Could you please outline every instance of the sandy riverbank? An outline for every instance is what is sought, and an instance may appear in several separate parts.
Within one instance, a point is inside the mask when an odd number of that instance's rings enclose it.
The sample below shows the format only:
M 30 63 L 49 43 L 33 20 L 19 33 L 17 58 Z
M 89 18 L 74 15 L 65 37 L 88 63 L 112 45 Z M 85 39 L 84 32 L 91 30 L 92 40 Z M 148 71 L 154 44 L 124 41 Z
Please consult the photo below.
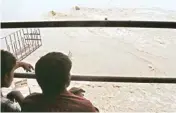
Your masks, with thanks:
M 53 29 L 41 29 L 42 38 L 43 42 L 43 46 L 36 51 L 24 60 L 33 64 L 43 55 L 52 51 L 60 51 L 67 54 L 71 53 L 70 56 L 73 62 L 73 66 L 72 73 L 75 74 L 96 75 L 123 76 L 133 76 L 174 77 L 176 73 L 176 30 L 170 29 L 153 29 L 119 28 L 59 28 Z M 86 91 L 86 97 L 92 101 L 101 111 L 108 112 L 145 112 L 172 112 L 176 110 L 176 85 L 158 84 L 139 84 L 107 83 L 76 82 L 75 82 L 73 82 L 71 86 L 76 86 L 84 88 Z M 71 9 L 70 12 L 63 12 L 64 15 L 56 11 L 56 15 L 52 16 L 50 13 L 46 13 L 40 18 L 50 20 L 77 20 L 86 19 L 103 20 L 106 16 L 110 20 L 146 20 L 169 21 L 176 21 L 176 12 L 172 11 L 167 11 L 160 9 L 106 9 L 84 8 L 80 8 L 80 10 L 75 10 Z M 27 80 L 32 92 L 39 91 L 40 90 L 35 80 Z M 28 94 L 28 88 L 24 88 L 24 93 Z M 19 69 L 18 72 L 23 70 Z

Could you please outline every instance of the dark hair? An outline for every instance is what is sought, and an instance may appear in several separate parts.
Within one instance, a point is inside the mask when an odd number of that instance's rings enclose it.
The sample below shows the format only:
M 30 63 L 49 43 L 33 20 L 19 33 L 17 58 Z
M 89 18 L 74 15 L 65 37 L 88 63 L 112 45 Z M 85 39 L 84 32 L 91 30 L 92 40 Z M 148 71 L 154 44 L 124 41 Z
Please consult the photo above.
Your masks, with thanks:
M 15 65 L 16 65 L 16 58 L 13 56 L 14 55 L 9 52 L 4 50 L 1 50 L 1 81 L 3 77 L 4 78 L 5 75 L 10 73 Z
M 70 71 L 72 66 L 72 62 L 71 61 L 68 57 L 68 56 L 62 53 L 58 52 L 51 52 L 40 58 L 37 62 L 35 66 L 35 70 L 36 76 L 37 81 L 41 88 L 44 94 L 48 95 L 54 95 L 59 93 L 63 90 L 65 90 L 66 86 L 69 86 L 70 82 Z

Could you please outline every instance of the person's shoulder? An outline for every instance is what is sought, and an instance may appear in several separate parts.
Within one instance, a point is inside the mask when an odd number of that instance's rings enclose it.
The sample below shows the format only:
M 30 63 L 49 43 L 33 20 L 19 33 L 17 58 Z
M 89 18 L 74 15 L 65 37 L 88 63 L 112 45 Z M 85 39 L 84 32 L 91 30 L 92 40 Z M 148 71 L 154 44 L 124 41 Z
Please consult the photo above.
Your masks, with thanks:
M 84 97 L 79 96 L 77 95 L 71 94 L 72 98 L 75 98 L 79 101 L 81 101 L 88 104 L 92 104 L 90 100 L 89 100 Z
M 90 112 L 98 112 L 99 110 L 95 107 L 94 106 L 91 101 L 85 98 L 86 97 L 81 97 L 76 95 L 72 95 L 73 98 L 77 98 L 72 100 L 77 100 L 77 101 L 79 104 L 81 106 Z
M 42 96 L 42 94 L 40 93 L 33 93 L 31 94 L 26 97 L 25 98 L 22 103 L 22 106 L 21 107 L 23 112 L 30 111 L 34 109 L 34 108 L 38 106 L 38 101 Z
M 86 99 L 85 98 L 86 103 L 89 107 L 91 112 L 99 112 L 99 109 L 93 105 L 91 101 Z
M 25 98 L 23 102 L 24 103 L 28 103 L 33 102 L 38 99 L 42 97 L 42 94 L 40 93 L 33 93 L 31 94 L 26 97 Z
M 42 96 L 42 93 L 33 93 L 25 97 L 25 99 L 32 98 L 34 98 Z
M 84 104 L 85 107 L 91 112 L 99 112 L 98 108 L 97 108 L 93 105 L 91 101 L 85 98 L 81 97 L 82 99 L 81 103 Z

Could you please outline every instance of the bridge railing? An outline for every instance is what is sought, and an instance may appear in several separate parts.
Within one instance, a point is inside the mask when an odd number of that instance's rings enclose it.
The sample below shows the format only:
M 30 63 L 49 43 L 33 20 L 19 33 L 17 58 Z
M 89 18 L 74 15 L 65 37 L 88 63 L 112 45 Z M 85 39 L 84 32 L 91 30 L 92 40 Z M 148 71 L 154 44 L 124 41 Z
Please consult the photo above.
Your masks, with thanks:
M 2 29 L 15 28 L 43 28 L 62 27 L 123 27 L 142 28 L 159 28 L 172 29 L 176 29 L 176 22 L 168 22 L 162 21 L 164 22 L 152 21 L 111 21 L 108 20 L 104 21 L 51 21 L 25 22 L 1 22 L 1 27 Z M 166 78 L 146 77 L 123 77 L 115 76 L 117 77 L 105 76 L 96 76 L 76 75 L 72 75 L 72 80 L 81 81 L 88 81 L 107 82 L 121 82 L 140 83 L 176 83 L 176 78 Z M 15 73 L 15 77 L 18 78 L 31 78 L 35 79 L 35 74 L 19 73 Z
M 130 77 L 114 76 L 104 76 L 88 75 L 72 75 L 71 78 L 71 80 L 76 81 L 84 81 L 99 82 L 117 82 L 132 83 L 163 83 L 172 84 L 176 84 L 176 78 L 167 78 L 161 77 L 163 78 L 155 77 Z M 21 78 L 36 79 L 35 74 L 27 73 L 15 73 L 15 78 Z
M 13 28 L 43 28 L 60 27 L 124 27 L 147 28 L 163 28 L 176 29 L 176 22 L 172 22 L 158 21 L 111 21 L 107 20 L 109 21 L 46 21 L 28 22 L 3 22 L 1 23 L 1 27 L 2 29 Z

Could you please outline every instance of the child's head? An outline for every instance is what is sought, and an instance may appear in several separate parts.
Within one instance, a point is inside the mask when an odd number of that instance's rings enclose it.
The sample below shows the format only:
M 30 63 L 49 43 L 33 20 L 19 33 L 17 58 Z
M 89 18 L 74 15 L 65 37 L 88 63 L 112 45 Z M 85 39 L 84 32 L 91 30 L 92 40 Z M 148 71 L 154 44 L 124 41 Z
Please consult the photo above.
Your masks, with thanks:
M 11 53 L 7 51 L 1 50 L 1 87 L 9 87 L 11 84 L 13 80 L 15 67 L 16 65 L 16 58 Z
M 37 62 L 35 66 L 35 70 L 36 76 L 37 81 L 41 88 L 44 94 L 49 95 L 54 95 L 59 93 L 64 90 L 69 86 L 70 82 L 70 71 L 72 66 L 72 62 L 71 61 L 68 57 L 68 56 L 62 53 L 58 52 L 51 52 L 40 58 Z

